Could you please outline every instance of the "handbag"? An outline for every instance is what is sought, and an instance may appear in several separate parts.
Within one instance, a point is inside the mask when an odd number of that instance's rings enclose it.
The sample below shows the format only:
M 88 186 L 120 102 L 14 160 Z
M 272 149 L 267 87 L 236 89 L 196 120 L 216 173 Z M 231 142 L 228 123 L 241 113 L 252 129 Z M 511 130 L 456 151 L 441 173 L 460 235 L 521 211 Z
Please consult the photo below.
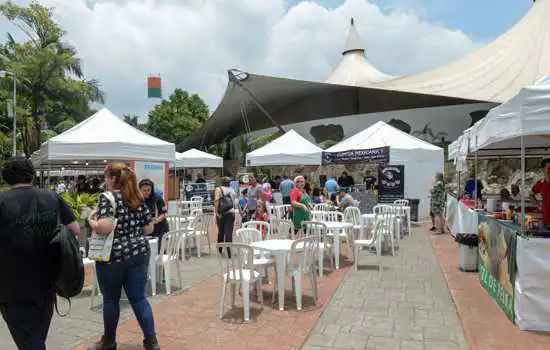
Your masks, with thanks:
M 118 220 L 116 218 L 117 207 L 116 202 L 114 196 L 111 192 L 105 192 L 101 194 L 106 197 L 110 202 L 113 208 L 113 218 L 114 224 L 112 232 L 107 236 L 96 234 L 98 233 L 93 232 L 90 240 L 89 247 L 88 258 L 95 261 L 100 262 L 109 262 L 114 238 L 114 233 L 116 229 Z

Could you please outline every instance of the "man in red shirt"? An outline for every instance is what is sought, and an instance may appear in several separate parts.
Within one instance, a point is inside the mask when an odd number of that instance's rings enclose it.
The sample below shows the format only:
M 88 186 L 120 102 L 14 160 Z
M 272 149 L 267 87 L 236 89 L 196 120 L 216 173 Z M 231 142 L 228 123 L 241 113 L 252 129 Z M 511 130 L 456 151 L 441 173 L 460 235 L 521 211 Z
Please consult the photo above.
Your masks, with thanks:
M 542 161 L 541 165 L 544 171 L 544 178 L 539 181 L 533 186 L 532 190 L 531 199 L 534 205 L 536 205 L 543 214 L 543 224 L 548 230 L 550 227 L 550 157 Z M 542 205 L 540 205 L 535 197 L 536 194 L 540 194 L 542 201 Z

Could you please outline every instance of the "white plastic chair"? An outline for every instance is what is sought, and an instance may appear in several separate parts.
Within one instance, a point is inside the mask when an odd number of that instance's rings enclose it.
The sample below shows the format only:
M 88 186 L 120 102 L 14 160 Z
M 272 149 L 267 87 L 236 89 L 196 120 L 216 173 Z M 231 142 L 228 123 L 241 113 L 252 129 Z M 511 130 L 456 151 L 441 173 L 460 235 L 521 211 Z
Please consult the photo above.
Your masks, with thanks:
M 401 200 L 396 200 L 394 201 L 394 205 L 398 207 L 398 215 L 402 220 L 406 220 L 406 222 L 407 223 L 402 222 L 402 229 L 404 229 L 406 223 L 407 230 L 407 235 L 411 236 L 412 234 L 411 227 L 410 208 L 409 204 L 409 200 L 403 199 L 399 199 Z
M 179 215 L 170 215 L 172 216 L 167 216 L 166 219 L 169 225 L 169 230 L 172 231 L 179 230 L 186 226 L 186 224 L 187 220 L 185 216 Z
M 368 232 L 368 230 L 361 230 L 358 239 L 354 240 L 355 258 L 355 270 L 358 271 L 359 258 L 359 254 L 360 248 L 365 247 L 369 248 L 374 247 L 376 251 L 378 266 L 380 272 L 382 269 L 381 253 L 382 247 L 382 240 L 381 238 L 384 232 L 384 228 L 385 224 L 388 220 L 392 220 L 391 214 L 387 213 L 377 214 L 377 220 L 375 220 L 374 232 Z
M 375 215 L 375 227 L 377 227 L 376 233 L 379 235 L 380 240 L 382 240 L 382 243 L 389 238 L 389 242 L 392 254 L 395 255 L 395 244 L 396 246 L 395 238 L 396 234 L 395 223 L 395 211 L 393 206 L 385 205 L 378 205 L 373 208 Z M 378 223 L 380 220 L 382 223 L 380 226 Z
M 292 235 L 293 229 L 293 223 L 289 220 L 274 218 L 270 218 L 271 239 L 288 239 Z
M 351 245 L 353 233 L 349 234 L 347 230 L 343 229 L 338 232 L 329 232 L 333 234 L 338 234 L 340 243 L 346 243 L 347 252 L 348 256 L 354 252 Z M 329 222 L 345 222 L 345 218 L 343 213 L 335 211 L 326 211 L 328 212 L 323 212 L 322 216 L 324 217 L 322 221 Z
M 281 219 L 290 219 L 290 205 L 279 205 L 273 207 L 273 211 L 276 218 Z
M 242 228 L 253 228 L 263 233 L 265 232 L 265 239 L 267 240 L 271 239 L 271 228 L 269 222 L 259 221 L 249 221 L 242 224 Z
M 360 231 L 362 226 L 361 223 L 361 213 L 359 208 L 354 206 L 355 207 L 347 207 L 344 211 L 344 221 L 353 224 L 354 238 L 359 236 Z
M 244 227 L 237 230 L 236 235 L 240 243 L 249 245 L 254 242 L 263 241 L 262 237 L 261 232 L 257 229 L 253 227 Z M 263 269 L 267 278 L 271 284 L 271 276 L 269 273 L 268 268 L 274 265 L 274 259 L 266 255 L 263 251 L 255 250 L 253 260 L 253 265 L 255 269 L 259 270 Z
M 332 239 L 327 234 L 328 230 L 325 224 L 321 222 L 311 221 L 303 221 L 302 225 L 304 236 L 307 237 L 316 236 L 320 238 L 319 249 L 319 275 L 323 277 L 324 267 L 324 257 L 328 256 L 331 268 L 331 271 L 334 271 L 334 261 L 333 259 L 334 255 Z
M 171 293 L 172 264 L 175 263 L 179 281 L 180 289 L 183 289 L 183 277 L 180 263 L 179 254 L 182 242 L 180 231 L 171 231 L 163 235 L 161 243 L 161 248 L 160 253 L 157 258 L 157 268 L 161 269 L 164 274 L 164 281 L 167 295 Z
M 244 306 L 244 321 L 250 321 L 250 285 L 255 284 L 256 286 L 258 299 L 263 309 L 263 298 L 261 277 L 259 273 L 252 268 L 254 255 L 253 248 L 245 244 L 229 243 L 219 243 L 215 247 L 224 251 L 229 250 L 231 254 L 231 258 L 225 258 L 218 254 L 219 260 L 222 267 L 223 281 L 220 306 L 220 318 L 223 318 L 225 305 L 225 297 L 228 285 L 231 285 L 230 295 L 231 301 L 231 306 L 235 305 L 236 286 L 239 285 L 242 289 L 243 302 Z
M 199 202 L 202 206 L 202 204 L 204 200 L 205 199 L 201 196 L 192 196 L 191 198 L 191 202 Z
M 199 213 L 192 221 L 189 226 L 185 233 L 187 240 L 192 240 L 196 246 L 197 252 L 197 257 L 201 258 L 202 245 L 205 238 L 208 245 L 208 250 L 210 255 L 212 254 L 211 245 L 211 241 L 209 233 L 209 229 L 214 218 L 214 213 Z
M 317 289 L 317 280 L 314 266 L 315 262 L 315 257 L 317 256 L 320 237 L 314 235 L 295 240 L 291 246 L 290 257 L 286 272 L 292 277 L 292 288 L 296 298 L 297 310 L 302 310 L 302 276 L 309 275 L 311 281 L 312 293 L 313 298 L 316 305 L 318 296 Z M 275 303 L 275 294 L 281 292 L 277 290 L 277 282 L 274 285 L 274 292 L 272 298 L 272 302 Z
M 319 203 L 321 204 L 315 204 L 313 210 L 316 211 L 334 211 L 335 207 L 329 204 L 323 203 Z

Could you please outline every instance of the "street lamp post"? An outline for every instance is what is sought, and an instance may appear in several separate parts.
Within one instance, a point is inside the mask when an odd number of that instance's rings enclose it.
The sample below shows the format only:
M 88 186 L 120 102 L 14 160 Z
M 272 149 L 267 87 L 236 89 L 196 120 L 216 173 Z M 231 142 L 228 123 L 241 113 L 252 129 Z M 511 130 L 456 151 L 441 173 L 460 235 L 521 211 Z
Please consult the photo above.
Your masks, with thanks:
M 17 145 L 16 141 L 17 131 L 17 121 L 16 108 L 17 86 L 16 73 L 12 72 L 4 71 L 0 71 L 0 77 L 4 77 L 8 75 L 11 75 L 13 79 L 13 99 L 12 103 L 13 113 L 12 139 L 13 147 L 12 152 L 12 156 L 16 156 L 17 154 Z

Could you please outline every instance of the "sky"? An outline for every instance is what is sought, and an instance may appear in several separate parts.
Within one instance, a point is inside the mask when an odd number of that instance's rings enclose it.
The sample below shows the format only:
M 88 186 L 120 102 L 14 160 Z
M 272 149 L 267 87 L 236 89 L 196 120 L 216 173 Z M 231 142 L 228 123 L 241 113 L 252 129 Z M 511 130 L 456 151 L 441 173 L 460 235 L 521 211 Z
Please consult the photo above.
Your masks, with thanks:
M 117 115 L 134 114 L 145 120 L 148 112 L 159 100 L 147 98 L 146 76 L 160 74 L 165 98 L 177 87 L 200 95 L 213 111 L 220 100 L 227 84 L 227 69 L 234 68 L 259 74 L 319 81 L 324 81 L 338 64 L 347 34 L 350 18 L 354 16 L 356 27 L 366 47 L 368 59 L 380 70 L 391 75 L 409 75 L 425 71 L 464 56 L 508 30 L 529 10 L 533 0 L 321 0 L 313 1 L 291 0 L 40 0 L 42 4 L 55 7 L 55 18 L 67 32 L 66 40 L 76 46 L 82 60 L 86 77 L 99 80 L 106 95 L 106 106 Z M 17 33 L 17 29 L 2 18 L 0 22 L 0 35 L 8 31 Z M 30 0 L 14 0 L 19 4 L 26 4 Z

